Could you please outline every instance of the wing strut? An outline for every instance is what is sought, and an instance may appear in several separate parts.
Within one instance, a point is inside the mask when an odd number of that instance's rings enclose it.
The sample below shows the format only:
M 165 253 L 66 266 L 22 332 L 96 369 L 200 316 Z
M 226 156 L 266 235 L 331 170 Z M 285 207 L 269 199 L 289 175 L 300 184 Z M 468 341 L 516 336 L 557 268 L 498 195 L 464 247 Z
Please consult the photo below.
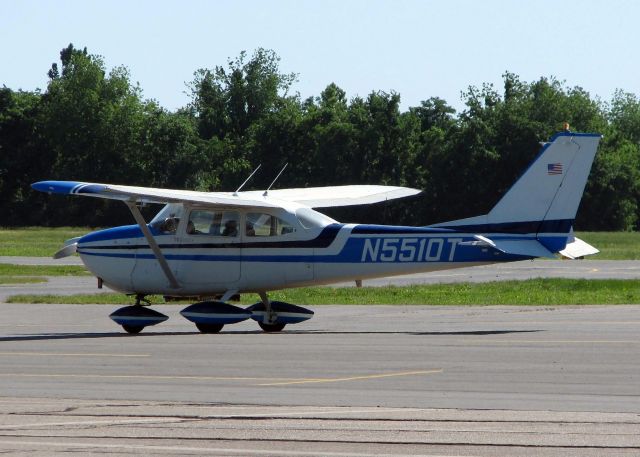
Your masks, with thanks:
M 136 205 L 135 201 L 125 201 L 125 203 L 129 208 L 132 214 L 142 231 L 149 245 L 157 259 L 160 265 L 172 288 L 179 290 L 180 286 L 169 266 L 167 261 L 151 233 L 144 219 Z

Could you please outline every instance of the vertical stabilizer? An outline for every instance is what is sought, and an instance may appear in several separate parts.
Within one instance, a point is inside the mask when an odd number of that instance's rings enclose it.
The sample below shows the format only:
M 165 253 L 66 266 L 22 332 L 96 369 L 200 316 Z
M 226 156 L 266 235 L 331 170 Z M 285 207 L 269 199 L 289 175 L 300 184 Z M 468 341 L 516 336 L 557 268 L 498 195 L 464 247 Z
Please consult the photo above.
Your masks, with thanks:
M 597 134 L 584 134 L 563 132 L 556 135 L 549 143 L 545 144 L 539 155 L 525 172 L 487 215 L 489 224 L 516 222 L 551 221 L 574 221 L 601 136 Z M 572 224 L 568 224 L 568 231 Z
M 488 214 L 434 225 L 433 227 L 449 228 L 461 231 L 486 234 L 497 233 L 520 235 L 534 239 L 551 252 L 556 253 L 565 248 L 569 237 L 599 143 L 602 136 L 598 134 L 574 133 L 566 131 L 556 134 L 549 143 L 544 144 L 540 153 L 516 182 L 489 212 Z

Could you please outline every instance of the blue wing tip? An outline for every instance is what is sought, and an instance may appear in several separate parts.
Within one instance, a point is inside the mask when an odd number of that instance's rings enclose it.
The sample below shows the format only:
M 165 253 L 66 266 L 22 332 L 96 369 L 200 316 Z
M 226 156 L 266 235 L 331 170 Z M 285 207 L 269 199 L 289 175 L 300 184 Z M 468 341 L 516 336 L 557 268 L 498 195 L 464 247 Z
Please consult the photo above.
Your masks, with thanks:
M 32 184 L 31 186 L 34 190 L 47 193 L 51 193 L 67 195 L 78 193 L 81 190 L 85 190 L 87 186 L 90 187 L 87 183 L 72 181 L 41 181 Z

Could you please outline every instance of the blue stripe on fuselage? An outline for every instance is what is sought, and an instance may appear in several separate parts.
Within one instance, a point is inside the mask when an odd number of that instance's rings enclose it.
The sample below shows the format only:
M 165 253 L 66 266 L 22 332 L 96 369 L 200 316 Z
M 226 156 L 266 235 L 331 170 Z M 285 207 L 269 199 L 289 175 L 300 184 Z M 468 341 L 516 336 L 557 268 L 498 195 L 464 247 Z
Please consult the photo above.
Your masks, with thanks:
M 330 224 L 323 229 L 317 237 L 309 240 L 271 241 L 267 237 L 257 242 L 258 238 L 247 238 L 252 240 L 240 242 L 228 237 L 217 237 L 220 241 L 216 243 L 187 243 L 159 244 L 160 249 L 210 249 L 233 248 L 287 249 L 302 248 L 325 248 L 331 245 L 345 224 Z M 139 249 L 147 249 L 148 245 L 145 240 L 141 240 L 140 244 L 130 245 L 120 245 L 110 244 L 91 246 L 83 246 L 87 243 L 125 239 L 135 239 L 144 237 L 138 225 L 129 225 L 93 232 L 82 237 L 78 242 L 78 248 L 106 250 Z M 151 233 L 155 236 L 161 235 L 150 226 Z M 191 237 L 192 241 L 198 237 Z
M 210 245 L 206 247 L 199 245 L 179 244 L 163 246 L 165 257 L 169 260 L 221 262 L 228 261 L 259 262 L 374 263 L 406 263 L 506 261 L 527 259 L 532 257 L 505 254 L 491 247 L 460 245 L 462 241 L 476 241 L 470 234 L 462 235 L 453 234 L 449 231 L 425 230 L 415 231 L 415 236 L 369 236 L 357 235 L 348 237 L 338 252 L 329 254 L 332 249 L 331 244 L 317 243 L 318 237 L 309 244 L 300 246 L 304 242 L 276 243 L 252 243 L 247 247 L 240 243 L 236 245 Z M 139 259 L 155 259 L 148 246 L 142 245 L 132 246 L 80 246 L 78 252 L 84 255 Z M 232 253 L 227 254 L 222 250 L 230 247 L 238 248 L 244 247 L 242 254 Z M 299 248 L 315 247 L 315 255 L 305 252 L 295 255 Z M 336 227 L 330 237 L 334 241 L 341 227 Z M 397 228 L 396 232 L 390 229 L 389 234 L 402 233 L 403 228 Z M 260 248 L 261 253 L 255 253 L 255 248 Z M 117 250 L 121 252 L 108 252 Z

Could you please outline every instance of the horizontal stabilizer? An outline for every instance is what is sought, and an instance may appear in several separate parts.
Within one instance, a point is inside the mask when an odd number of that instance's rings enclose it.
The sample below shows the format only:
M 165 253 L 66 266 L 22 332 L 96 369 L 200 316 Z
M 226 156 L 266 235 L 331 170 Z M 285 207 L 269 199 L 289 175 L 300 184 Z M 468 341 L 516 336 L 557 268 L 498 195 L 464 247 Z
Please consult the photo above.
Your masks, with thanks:
M 491 239 L 481 235 L 475 235 L 474 238 L 479 241 L 467 243 L 460 243 L 461 245 L 470 244 L 480 246 L 489 246 L 508 254 L 535 257 L 542 257 L 555 258 L 554 254 L 536 240 L 528 239 Z
M 576 259 L 587 255 L 591 255 L 601 252 L 596 248 L 582 240 L 578 238 L 574 238 L 573 241 L 567 243 L 566 248 L 558 252 L 563 256 L 570 259 Z

